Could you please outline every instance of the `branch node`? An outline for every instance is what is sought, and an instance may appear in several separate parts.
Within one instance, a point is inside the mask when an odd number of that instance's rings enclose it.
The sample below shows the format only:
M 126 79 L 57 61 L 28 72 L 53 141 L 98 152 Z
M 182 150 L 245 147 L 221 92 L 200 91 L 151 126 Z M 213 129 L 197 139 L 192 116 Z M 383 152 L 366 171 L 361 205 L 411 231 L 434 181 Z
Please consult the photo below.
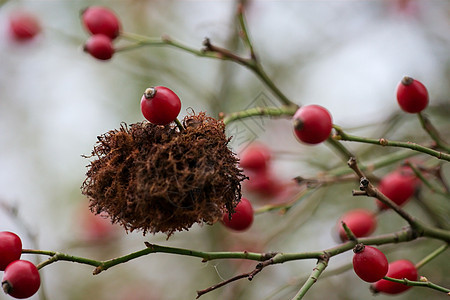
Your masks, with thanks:
M 369 181 L 366 177 L 361 177 L 360 181 L 360 185 L 359 187 L 361 191 L 365 191 L 367 188 L 370 182 Z

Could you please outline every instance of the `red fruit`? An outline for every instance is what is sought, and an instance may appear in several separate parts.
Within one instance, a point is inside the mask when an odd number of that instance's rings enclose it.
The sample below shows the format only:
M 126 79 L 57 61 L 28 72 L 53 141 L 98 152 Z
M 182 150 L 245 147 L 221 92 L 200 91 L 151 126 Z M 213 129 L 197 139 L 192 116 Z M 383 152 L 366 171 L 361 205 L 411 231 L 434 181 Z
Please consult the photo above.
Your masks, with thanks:
M 2 286 L 4 291 L 12 297 L 21 299 L 30 297 L 35 294 L 38 290 L 40 286 L 40 276 L 38 270 L 34 264 L 28 261 L 22 260 L 16 260 L 7 266 L 4 273 L 2 280 Z
M 363 280 L 367 282 L 375 282 L 383 278 L 387 274 L 388 270 L 388 261 L 385 255 L 381 251 L 376 248 L 370 246 L 366 246 L 362 244 L 357 244 L 354 249 L 353 264 L 354 272 Z
M 355 209 L 348 212 L 342 216 L 338 225 L 339 227 L 339 234 L 341 241 L 345 241 L 349 239 L 346 234 L 344 229 L 341 224 L 341 221 L 344 222 L 357 238 L 362 237 L 368 236 L 375 230 L 377 223 L 375 216 L 372 212 L 364 209 Z
M 84 25 L 89 32 L 93 34 L 102 34 L 107 36 L 111 39 L 115 39 L 119 35 L 121 26 L 119 20 L 114 12 L 105 7 L 97 6 L 89 7 L 82 12 L 82 21 Z
M 303 142 L 309 144 L 317 144 L 322 142 L 326 140 L 329 136 L 331 132 L 332 128 L 332 118 L 329 112 L 324 107 L 317 105 L 307 105 L 299 108 L 293 117 L 294 132 L 298 139 Z
M 22 251 L 22 243 L 20 238 L 16 234 L 6 231 L 2 231 L 4 232 L 0 232 L 0 271 L 2 271 L 12 262 L 16 260 L 20 259 Z
M 9 20 L 9 24 L 10 32 L 15 39 L 21 41 L 32 39 L 35 36 L 41 31 L 41 27 L 39 19 L 34 15 L 30 13 L 22 11 L 17 11 L 10 15 Z
M 398 279 L 403 279 L 405 278 L 412 281 L 416 281 L 418 277 L 417 270 L 413 263 L 408 260 L 398 260 L 389 264 L 389 270 L 385 276 Z M 383 279 L 376 282 L 371 288 L 376 292 L 380 292 L 388 294 L 397 294 L 407 290 L 412 286 L 407 286 L 400 283 L 396 283 Z
M 416 177 L 412 175 L 405 172 L 394 171 L 382 178 L 378 187 L 379 191 L 395 203 L 400 206 L 405 204 L 410 198 L 414 194 L 417 184 Z M 377 199 L 377 204 L 380 209 L 387 209 L 388 207 Z
M 110 60 L 114 53 L 114 48 L 112 42 L 112 40 L 108 37 L 102 34 L 97 34 L 92 36 L 91 36 L 86 43 L 84 47 L 84 51 L 88 52 L 90 54 L 94 57 L 101 60 Z
M 249 169 L 257 171 L 262 171 L 266 170 L 269 164 L 271 157 L 271 150 L 264 145 L 257 143 L 255 143 L 248 146 L 240 155 L 240 166 L 245 169 Z
M 282 184 L 269 172 L 267 170 L 263 171 L 254 171 L 250 170 L 245 172 L 245 175 L 249 177 L 249 179 L 243 182 L 243 186 L 247 191 L 257 193 L 263 196 L 269 196 L 269 197 L 277 195 L 282 189 Z
M 81 237 L 85 242 L 92 243 L 99 243 L 103 244 L 106 242 L 111 241 L 117 236 L 117 232 L 116 228 L 109 219 L 106 214 L 102 214 L 96 215 L 83 205 L 82 208 L 76 217 L 77 224 L 79 224 Z
M 243 231 L 249 228 L 253 222 L 253 209 L 252 205 L 249 200 L 245 198 L 241 198 L 241 200 L 235 208 L 235 212 L 231 216 L 230 220 L 228 211 L 223 214 L 222 221 L 225 226 L 234 230 Z
M 155 86 L 147 89 L 141 99 L 141 109 L 142 113 L 147 120 L 154 124 L 159 125 L 166 125 L 170 123 L 176 119 L 181 109 L 181 102 L 178 96 L 171 90 L 165 87 L 161 86 Z
M 428 92 L 425 86 L 421 82 L 414 79 L 406 76 L 402 80 L 397 87 L 397 101 L 403 111 L 410 113 L 418 113 L 425 109 L 428 104 Z

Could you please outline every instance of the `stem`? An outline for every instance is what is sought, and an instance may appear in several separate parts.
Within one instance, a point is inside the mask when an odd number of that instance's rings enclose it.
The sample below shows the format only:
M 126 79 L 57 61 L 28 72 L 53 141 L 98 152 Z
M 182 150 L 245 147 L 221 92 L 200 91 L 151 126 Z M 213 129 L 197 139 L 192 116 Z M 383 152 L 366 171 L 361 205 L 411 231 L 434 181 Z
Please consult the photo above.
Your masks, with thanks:
M 344 132 L 339 126 L 333 125 L 337 133 L 333 138 L 337 140 L 349 141 L 380 145 L 383 146 L 388 146 L 395 147 L 406 148 L 427 154 L 443 160 L 450 161 L 450 154 L 445 153 L 438 151 L 432 149 L 415 143 L 409 142 L 391 141 L 387 141 L 389 140 L 383 138 L 379 139 L 373 139 L 350 135 Z
M 343 158 L 346 162 L 350 157 L 354 157 L 354 155 L 344 146 L 340 142 L 335 140 L 332 138 L 328 138 L 326 141 L 328 145 L 329 145 L 336 150 L 337 150 L 338 153 L 341 154 L 342 160 Z
M 420 154 L 416 152 L 406 151 L 399 151 L 388 154 L 384 155 L 383 157 L 373 162 L 365 163 L 367 164 L 360 163 L 359 166 L 360 170 L 365 171 L 373 171 L 380 168 L 385 167 L 403 160 L 405 159 Z M 344 167 L 339 167 L 335 169 L 328 171 L 328 174 L 332 176 L 340 176 L 348 174 L 353 171 L 346 166 Z
M 278 98 L 283 105 L 296 107 L 298 106 L 287 98 L 278 88 L 268 76 L 265 72 L 261 64 L 253 58 L 247 59 L 239 56 L 226 49 L 218 47 L 212 44 L 209 39 L 205 39 L 204 44 L 205 48 L 203 50 L 199 50 L 192 48 L 172 39 L 169 35 L 165 35 L 160 38 L 150 38 L 140 35 L 123 32 L 121 35 L 122 38 L 135 42 L 136 43 L 128 46 L 117 49 L 115 51 L 124 51 L 136 49 L 145 46 L 156 46 L 167 45 L 201 57 L 205 57 L 224 60 L 229 60 L 240 64 L 253 71 L 256 75 Z
M 354 234 L 344 221 L 341 221 L 341 225 L 343 228 L 345 232 L 348 239 L 349 240 L 353 241 L 357 243 L 358 243 L 358 241 L 355 235 Z
M 127 51 L 132 50 L 146 46 L 170 46 L 184 51 L 200 57 L 203 57 L 219 59 L 224 59 L 223 57 L 219 57 L 216 53 L 208 53 L 185 45 L 175 40 L 168 35 L 164 35 L 159 38 L 153 38 L 131 33 L 126 32 L 122 32 L 120 36 L 124 39 L 131 41 L 133 44 L 116 49 L 116 52 L 121 51 Z
M 445 251 L 449 246 L 449 244 L 444 244 L 428 255 L 415 265 L 416 269 L 419 269 L 425 265 L 433 259 Z
M 177 117 L 174 121 L 179 129 L 181 133 L 182 132 L 185 130 L 185 129 L 182 124 Z
M 226 125 L 234 121 L 252 117 L 255 116 L 292 116 L 296 111 L 298 107 L 288 106 L 284 106 L 280 107 L 259 107 L 251 108 L 247 110 L 231 113 L 226 115 L 223 119 L 224 124 Z
M 437 130 L 432 124 L 428 117 L 423 114 L 421 113 L 423 112 L 419 112 L 417 115 L 423 128 L 436 143 L 437 146 L 447 152 L 450 152 L 450 147 L 441 137 L 438 131 Z
M 294 300 L 298 300 L 303 299 L 303 298 L 307 292 L 318 279 L 319 277 L 325 269 L 327 267 L 329 258 L 325 256 L 325 258 L 319 260 L 308 279 L 307 280 L 303 285 L 296 295 L 291 299 Z
M 269 77 L 264 70 L 261 64 L 260 63 L 255 61 L 254 64 L 247 66 L 249 68 L 254 72 L 257 76 L 278 98 L 280 102 L 284 105 L 289 106 L 293 106 L 297 108 L 298 108 L 298 105 L 293 102 L 280 90 L 279 89 Z
M 425 236 L 445 241 L 450 244 L 450 231 L 437 228 L 429 226 L 409 214 L 399 206 L 383 194 L 376 188 L 372 185 L 359 168 L 355 160 L 357 159 L 351 158 L 348 163 L 349 166 L 360 178 L 361 185 L 360 186 L 361 191 L 353 192 L 354 195 L 362 195 L 364 194 L 371 197 L 375 197 L 392 209 L 400 216 L 408 222 L 417 235 L 421 236 Z M 365 182 L 363 185 L 363 181 Z
M 411 168 L 416 176 L 417 177 L 433 192 L 441 195 L 447 198 L 450 198 L 450 194 L 443 190 L 442 190 L 435 186 L 428 180 L 423 176 L 422 172 L 419 171 L 415 165 L 414 165 L 409 161 L 405 164 Z
M 244 14 L 244 4 L 242 3 L 238 3 L 237 13 L 237 17 L 241 28 L 241 37 L 248 47 L 250 51 L 250 56 L 253 61 L 258 61 L 251 40 L 249 36 L 248 28 Z
M 443 287 L 442 287 L 427 280 L 426 278 L 422 277 L 424 281 L 412 281 L 405 278 L 401 279 L 393 278 L 385 276 L 383 279 L 394 282 L 406 285 L 407 286 L 426 287 L 442 292 L 446 293 L 450 293 L 450 289 Z

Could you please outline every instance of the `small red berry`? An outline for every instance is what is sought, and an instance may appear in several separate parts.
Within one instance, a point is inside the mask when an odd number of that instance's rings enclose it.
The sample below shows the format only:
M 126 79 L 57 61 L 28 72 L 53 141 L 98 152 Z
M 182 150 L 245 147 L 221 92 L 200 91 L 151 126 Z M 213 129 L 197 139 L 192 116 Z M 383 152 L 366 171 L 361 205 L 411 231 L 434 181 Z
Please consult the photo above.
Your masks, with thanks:
M 376 248 L 370 246 L 366 246 L 362 244 L 357 244 L 354 249 L 353 264 L 354 272 L 363 280 L 367 282 L 375 282 L 383 278 L 387 274 L 388 270 L 388 261 L 385 255 L 381 251 Z
M 244 174 L 250 178 L 242 183 L 242 184 L 246 191 L 257 193 L 262 196 L 267 196 L 271 197 L 277 195 L 281 191 L 283 187 L 281 182 L 275 178 L 273 174 L 267 170 L 263 171 L 259 171 L 247 170 Z
M 405 278 L 412 281 L 416 281 L 418 277 L 417 270 L 413 263 L 408 260 L 398 260 L 389 264 L 389 270 L 385 276 L 398 279 L 403 279 Z M 383 279 L 376 282 L 371 288 L 376 292 L 380 292 L 388 294 L 397 294 L 403 292 L 407 290 L 411 287 L 400 283 L 397 283 Z
M 82 205 L 76 215 L 76 222 L 80 230 L 80 238 L 85 242 L 92 244 L 96 243 L 101 244 L 114 240 L 117 236 L 118 231 L 114 224 L 112 224 L 106 213 L 102 213 L 98 215 L 96 215 L 89 210 L 85 205 Z
M 111 39 L 115 39 L 119 34 L 121 25 L 119 20 L 115 13 L 109 9 L 105 7 L 97 6 L 93 6 L 85 9 L 82 13 L 82 21 L 84 25 L 89 32 L 93 34 L 102 34 L 107 36 Z
M 405 172 L 395 171 L 383 177 L 378 186 L 379 191 L 395 203 L 400 206 L 405 204 L 413 195 L 415 191 L 417 185 L 417 181 L 415 176 Z M 381 201 L 377 200 L 377 205 L 381 210 L 389 208 L 384 204 Z
M 2 286 L 4 291 L 12 297 L 21 299 L 30 297 L 35 294 L 38 290 L 40 286 L 40 276 L 38 270 L 34 264 L 28 261 L 24 260 L 17 260 L 8 265 L 8 266 L 5 270 L 2 280 Z
M 341 222 L 344 222 L 357 238 L 364 237 L 368 236 L 375 230 L 377 223 L 375 216 L 372 212 L 364 209 L 355 209 L 348 212 L 342 216 L 338 225 L 340 230 L 338 230 L 341 241 L 345 241 L 349 239 L 348 238 L 343 227 L 342 228 Z
M 250 145 L 245 149 L 244 149 L 240 155 L 240 166 L 245 169 L 248 169 L 258 171 L 263 171 L 267 170 L 271 157 L 271 152 L 269 148 L 262 144 L 258 143 L 254 143 Z
M 4 271 L 7 265 L 16 260 L 20 259 L 22 251 L 22 243 L 20 238 L 16 234 L 6 231 L 2 231 L 4 232 L 0 232 L 0 271 Z
M 161 86 L 155 86 L 147 89 L 141 99 L 141 109 L 142 113 L 147 120 L 154 124 L 159 125 L 166 125 L 170 123 L 176 119 L 181 109 L 181 102 L 178 96 L 171 90 L 165 87 Z
M 102 34 L 95 34 L 89 38 L 84 47 L 84 50 L 90 54 L 94 57 L 101 60 L 110 60 L 114 53 L 114 48 L 112 42 L 112 40 L 108 37 Z
M 405 76 L 402 80 L 398 85 L 397 90 L 397 99 L 398 103 L 402 110 L 409 113 L 419 113 L 427 107 L 429 99 L 427 90 L 425 86 L 421 82 L 410 77 Z
M 253 222 L 253 209 L 252 205 L 249 200 L 245 198 L 241 198 L 241 200 L 235 208 L 235 212 L 231 216 L 231 220 L 228 212 L 223 213 L 222 221 L 225 226 L 234 230 L 243 231 L 249 228 Z
M 308 144 L 317 144 L 322 142 L 326 140 L 329 136 L 331 132 L 332 128 L 332 118 L 328 110 L 321 106 L 317 105 L 308 105 L 300 107 L 294 115 L 293 118 L 294 133 L 298 138 L 301 141 Z
M 41 27 L 39 19 L 34 15 L 30 13 L 23 11 L 17 11 L 10 15 L 9 20 L 9 26 L 11 35 L 18 41 L 23 41 L 31 39 L 41 32 Z

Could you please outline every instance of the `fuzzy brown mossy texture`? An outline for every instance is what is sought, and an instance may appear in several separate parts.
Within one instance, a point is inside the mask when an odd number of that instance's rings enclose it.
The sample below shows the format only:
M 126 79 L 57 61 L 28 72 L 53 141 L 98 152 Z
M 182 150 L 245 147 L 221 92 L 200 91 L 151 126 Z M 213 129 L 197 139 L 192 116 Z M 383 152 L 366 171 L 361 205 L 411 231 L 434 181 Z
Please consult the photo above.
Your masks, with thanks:
M 145 121 L 129 125 L 124 124 L 117 130 L 112 130 L 99 137 L 91 156 L 95 158 L 88 167 L 87 176 L 81 187 L 82 193 L 89 198 L 91 210 L 96 214 L 107 213 L 113 222 L 121 224 L 127 231 L 142 230 L 144 234 L 163 232 L 169 236 L 176 231 L 188 230 L 194 223 L 205 224 L 212 224 L 221 218 L 223 211 L 233 211 L 241 197 L 241 187 L 240 182 L 246 178 L 241 169 L 238 168 L 238 159 L 228 146 L 230 139 L 226 137 L 224 123 L 208 116 L 204 112 L 186 116 L 183 121 L 184 130 L 180 131 L 174 124 L 163 126 L 155 125 Z

